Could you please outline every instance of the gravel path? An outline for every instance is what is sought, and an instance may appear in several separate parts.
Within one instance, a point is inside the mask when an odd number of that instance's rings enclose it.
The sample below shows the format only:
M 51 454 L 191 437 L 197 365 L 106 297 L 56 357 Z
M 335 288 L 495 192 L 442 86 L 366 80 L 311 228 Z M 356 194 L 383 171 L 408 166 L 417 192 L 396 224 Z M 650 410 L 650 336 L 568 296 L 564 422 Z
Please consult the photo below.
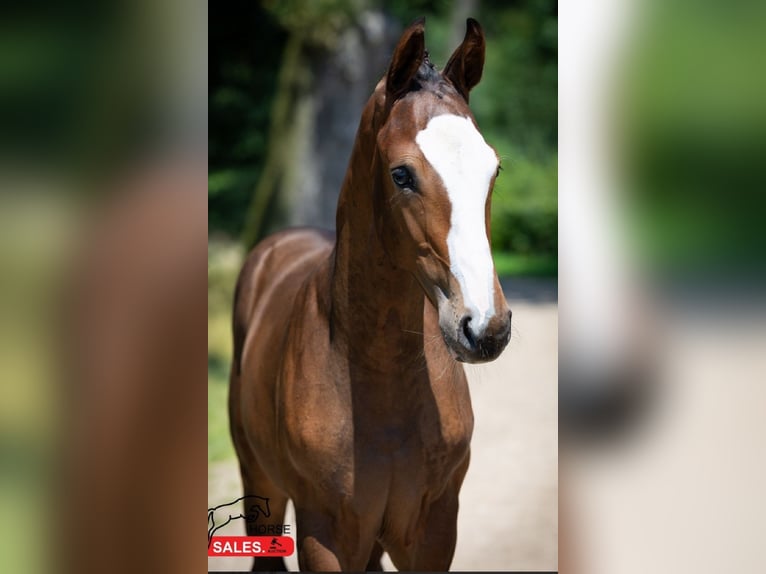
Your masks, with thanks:
M 472 461 L 462 490 L 457 549 L 451 570 L 557 570 L 558 508 L 557 311 L 556 284 L 550 281 L 514 280 L 504 283 L 504 290 L 513 311 L 514 329 L 511 344 L 498 360 L 487 365 L 467 367 L 475 416 L 475 428 L 472 444 Z M 212 506 L 240 497 L 241 490 L 236 461 L 215 464 L 209 468 L 209 501 Z M 247 570 L 252 562 L 249 558 L 209 558 L 209 570 Z M 244 535 L 243 521 L 226 527 L 226 535 Z M 293 556 L 288 562 L 290 569 L 297 569 L 297 562 Z M 394 569 L 386 558 L 384 565 L 388 571 Z

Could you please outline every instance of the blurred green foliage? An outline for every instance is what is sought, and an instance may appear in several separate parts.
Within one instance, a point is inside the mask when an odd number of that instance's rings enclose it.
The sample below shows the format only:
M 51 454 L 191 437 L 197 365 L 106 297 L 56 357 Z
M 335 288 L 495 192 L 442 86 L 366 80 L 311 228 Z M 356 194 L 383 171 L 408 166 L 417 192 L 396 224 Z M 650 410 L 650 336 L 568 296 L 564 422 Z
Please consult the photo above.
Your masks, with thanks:
M 364 9 L 366 3 L 362 0 L 265 0 L 262 5 L 274 16 L 281 26 L 290 31 L 300 31 L 304 36 L 307 43 L 317 46 L 331 47 L 342 30 L 353 23 L 354 19 L 359 12 Z
M 232 6 L 210 6 L 209 177 L 209 228 L 212 235 L 241 236 L 249 202 L 260 175 L 268 147 L 269 122 L 282 54 L 292 31 L 310 32 L 312 42 L 318 46 L 328 46 L 339 26 L 346 26 L 363 7 L 378 7 L 404 26 L 419 16 L 427 15 L 427 41 L 433 62 L 442 67 L 455 46 L 448 45 L 454 2 L 427 0 L 380 2 L 363 2 L 359 0 L 339 0 L 274 2 L 270 0 L 263 3 L 239 2 Z M 486 140 L 496 148 L 502 159 L 503 171 L 494 189 L 492 226 L 494 250 L 526 255 L 537 254 L 556 257 L 557 243 L 557 5 L 551 0 L 524 0 L 508 2 L 486 0 L 478 3 L 478 13 L 473 15 L 481 22 L 487 37 L 487 57 L 482 81 L 471 95 L 471 105 Z
M 244 227 L 244 217 L 251 195 L 260 175 L 267 151 L 272 101 L 279 71 L 280 57 L 287 40 L 288 33 L 260 3 L 240 1 L 232 3 L 211 3 L 209 7 L 209 137 L 208 144 L 209 178 L 208 225 L 211 233 L 217 232 L 237 237 Z
M 51 169 L 86 181 L 99 177 L 125 162 L 143 154 L 150 143 L 169 124 L 158 95 L 162 81 L 177 63 L 169 63 L 165 44 L 167 31 L 160 34 L 153 30 L 137 33 L 133 27 L 156 17 L 154 4 L 119 1 L 102 3 L 90 2 L 46 3 L 44 10 L 38 3 L 14 3 L 0 22 L 0 164 L 5 168 Z
M 483 2 L 480 16 L 487 38 L 487 54 L 482 81 L 472 94 L 471 106 L 485 137 L 498 151 L 503 169 L 494 189 L 492 213 L 493 250 L 518 254 L 542 254 L 555 257 L 558 243 L 557 186 L 557 16 L 555 3 L 535 1 L 513 3 Z
M 554 153 L 536 162 L 522 155 L 517 159 L 511 154 L 509 159 L 503 157 L 502 144 L 496 145 L 503 159 L 503 170 L 496 181 L 492 202 L 492 238 L 494 250 L 523 254 L 535 253 L 553 255 L 557 254 L 557 161 Z
M 763 68 L 760 60 L 765 48 L 766 7 L 761 3 L 695 3 L 685 0 L 677 2 L 649 2 L 626 49 L 619 83 L 614 98 L 619 118 L 617 128 L 619 157 L 631 200 L 630 211 L 636 242 L 646 264 L 668 276 L 694 272 L 720 275 L 743 271 L 749 272 L 762 263 L 766 240 L 763 227 L 766 130 L 766 75 L 755 70 Z

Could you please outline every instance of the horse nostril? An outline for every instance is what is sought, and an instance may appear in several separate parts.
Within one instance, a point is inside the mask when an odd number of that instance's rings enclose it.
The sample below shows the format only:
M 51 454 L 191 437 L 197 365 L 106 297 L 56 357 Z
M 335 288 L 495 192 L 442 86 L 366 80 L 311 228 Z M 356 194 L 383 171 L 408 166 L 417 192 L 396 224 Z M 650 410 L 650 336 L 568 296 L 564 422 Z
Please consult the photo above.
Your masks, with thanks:
M 471 318 L 468 314 L 461 319 L 460 324 L 461 329 L 465 337 L 472 348 L 476 348 L 476 340 L 469 326 Z

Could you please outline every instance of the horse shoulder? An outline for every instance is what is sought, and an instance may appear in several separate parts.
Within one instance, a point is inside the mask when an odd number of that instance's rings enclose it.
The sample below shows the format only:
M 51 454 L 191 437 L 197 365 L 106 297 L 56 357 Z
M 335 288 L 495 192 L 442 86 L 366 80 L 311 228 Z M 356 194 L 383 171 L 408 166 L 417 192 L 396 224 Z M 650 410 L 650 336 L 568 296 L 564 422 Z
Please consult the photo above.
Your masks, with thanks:
M 267 466 L 279 464 L 275 449 L 283 433 L 282 406 L 285 402 L 284 391 L 280 387 L 285 369 L 296 363 L 288 358 L 297 340 L 289 331 L 306 319 L 307 311 L 300 302 L 309 285 L 328 259 L 333 243 L 325 233 L 307 229 L 298 229 L 277 233 L 264 240 L 252 251 L 243 268 L 237 288 L 234 319 L 235 341 L 235 358 L 233 369 L 241 368 L 241 375 L 234 378 L 235 414 L 241 412 L 241 425 L 249 437 L 249 441 Z
M 288 330 L 285 352 L 280 378 L 281 416 L 279 420 L 282 430 L 284 445 L 297 480 L 316 484 L 316 489 L 334 492 L 352 491 L 353 429 L 350 384 L 344 373 L 343 359 L 333 348 L 330 336 L 328 294 L 323 290 L 324 280 L 319 272 L 298 292 Z

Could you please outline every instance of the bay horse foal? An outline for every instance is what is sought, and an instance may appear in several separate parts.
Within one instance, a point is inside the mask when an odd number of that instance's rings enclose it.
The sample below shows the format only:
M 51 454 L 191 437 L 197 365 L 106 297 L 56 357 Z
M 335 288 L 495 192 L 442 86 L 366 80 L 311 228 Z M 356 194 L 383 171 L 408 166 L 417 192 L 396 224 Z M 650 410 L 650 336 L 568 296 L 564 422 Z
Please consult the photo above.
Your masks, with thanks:
M 468 466 L 473 414 L 462 362 L 484 362 L 498 357 L 510 338 L 511 315 L 495 274 L 489 246 L 490 193 L 498 170 L 498 157 L 479 134 L 468 106 L 469 92 L 481 78 L 486 43 L 478 22 L 468 19 L 466 36 L 441 73 L 430 63 L 424 48 L 424 20 L 417 21 L 402 34 L 385 78 L 379 83 L 364 110 L 339 200 L 335 236 L 307 229 L 285 231 L 265 239 L 248 256 L 237 285 L 233 323 L 235 345 L 230 394 L 231 430 L 241 469 L 245 495 L 268 497 L 272 515 L 261 523 L 282 524 L 287 500 L 292 498 L 296 510 L 298 558 L 302 569 L 317 571 L 380 569 L 380 555 L 386 550 L 398 569 L 441 571 L 449 568 L 455 548 L 459 490 Z M 255 569 L 284 569 L 283 559 L 255 559 Z

